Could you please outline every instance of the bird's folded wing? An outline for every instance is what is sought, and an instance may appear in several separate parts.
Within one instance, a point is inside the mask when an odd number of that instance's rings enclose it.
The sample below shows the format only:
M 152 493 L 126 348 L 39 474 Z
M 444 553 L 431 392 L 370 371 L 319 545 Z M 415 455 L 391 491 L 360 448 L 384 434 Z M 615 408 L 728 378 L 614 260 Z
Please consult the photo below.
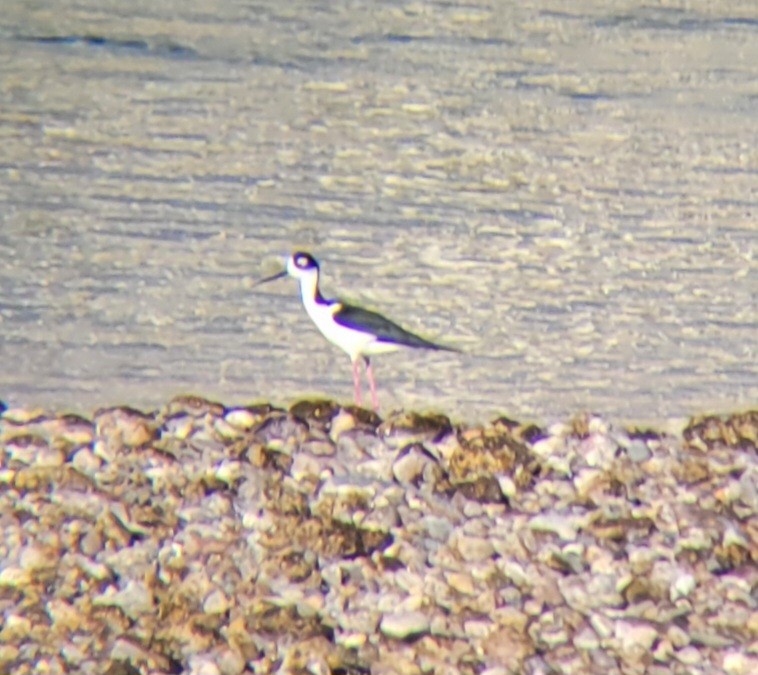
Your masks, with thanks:
M 404 329 L 380 314 L 362 308 L 340 303 L 339 307 L 334 314 L 334 320 L 342 326 L 375 335 L 378 340 L 412 347 L 441 350 L 454 351 L 458 350 L 431 342 Z

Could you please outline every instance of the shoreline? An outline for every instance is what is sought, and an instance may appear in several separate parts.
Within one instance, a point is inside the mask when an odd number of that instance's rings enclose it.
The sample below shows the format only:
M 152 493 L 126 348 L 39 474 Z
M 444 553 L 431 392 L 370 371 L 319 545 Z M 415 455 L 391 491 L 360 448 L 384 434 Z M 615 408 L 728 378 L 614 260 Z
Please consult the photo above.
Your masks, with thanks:
M 650 430 L 662 435 L 681 436 L 686 428 L 696 420 L 711 419 L 728 419 L 755 411 L 758 407 L 745 402 L 723 403 L 712 406 L 694 407 L 691 411 L 660 417 L 638 417 L 608 413 L 601 410 L 580 407 L 566 412 L 519 413 L 504 405 L 499 409 L 493 407 L 491 413 L 471 416 L 461 413 L 450 413 L 441 406 L 420 406 L 411 404 L 401 407 L 383 406 L 378 414 L 381 419 L 400 416 L 407 413 L 423 416 L 443 416 L 448 418 L 451 425 L 457 428 L 483 427 L 500 418 L 514 419 L 546 429 L 584 415 L 599 418 L 616 427 L 629 430 Z M 161 403 L 106 402 L 99 405 L 72 404 L 49 402 L 47 397 L 43 397 L 43 403 L 37 403 L 30 397 L 27 402 L 0 400 L 0 420 L 4 417 L 24 419 L 34 416 L 81 418 L 85 420 L 93 420 L 101 410 L 129 409 L 148 416 L 159 416 L 172 401 L 189 400 L 204 401 L 227 410 L 247 409 L 254 410 L 265 408 L 285 412 L 302 405 L 324 403 L 354 411 L 357 407 L 349 399 L 339 400 L 321 392 L 313 391 L 291 399 L 266 400 L 262 398 L 252 399 L 233 397 L 229 403 L 223 396 L 207 397 L 193 393 L 179 393 L 166 395 Z M 365 401 L 363 410 L 371 412 Z
M 758 411 L 693 417 L 679 436 L 652 429 L 618 427 L 588 413 L 544 427 L 501 418 L 480 426 L 454 425 L 446 416 L 396 412 L 385 417 L 329 401 L 299 401 L 286 411 L 267 404 L 231 408 L 193 396 L 176 397 L 152 414 L 121 406 L 99 410 L 90 418 L 13 409 L 0 414 L 0 505 L 5 533 L 0 569 L 0 670 L 29 674 L 45 662 L 48 672 L 186 673 L 196 675 L 259 673 L 448 673 L 595 672 L 686 673 L 699 668 L 741 675 L 758 671 L 758 611 L 752 594 L 758 583 Z

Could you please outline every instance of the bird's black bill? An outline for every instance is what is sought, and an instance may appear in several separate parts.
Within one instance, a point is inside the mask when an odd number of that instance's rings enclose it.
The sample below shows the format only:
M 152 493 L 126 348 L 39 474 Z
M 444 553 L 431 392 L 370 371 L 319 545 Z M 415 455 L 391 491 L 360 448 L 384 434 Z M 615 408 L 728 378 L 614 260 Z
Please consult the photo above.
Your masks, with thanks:
M 270 282 L 286 276 L 289 273 L 285 270 L 273 275 L 260 280 L 253 284 L 253 286 L 258 286 L 268 282 Z

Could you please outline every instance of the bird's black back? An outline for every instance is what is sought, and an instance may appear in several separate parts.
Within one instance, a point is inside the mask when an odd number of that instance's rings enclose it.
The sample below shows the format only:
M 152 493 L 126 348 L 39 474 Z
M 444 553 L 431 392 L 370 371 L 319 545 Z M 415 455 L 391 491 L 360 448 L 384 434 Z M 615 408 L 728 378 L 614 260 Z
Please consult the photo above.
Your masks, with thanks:
M 436 350 L 455 351 L 460 350 L 431 342 L 403 328 L 380 314 L 365 309 L 340 302 L 339 308 L 335 313 L 334 318 L 337 323 L 345 327 L 363 331 L 376 336 L 378 340 L 413 348 L 423 348 Z

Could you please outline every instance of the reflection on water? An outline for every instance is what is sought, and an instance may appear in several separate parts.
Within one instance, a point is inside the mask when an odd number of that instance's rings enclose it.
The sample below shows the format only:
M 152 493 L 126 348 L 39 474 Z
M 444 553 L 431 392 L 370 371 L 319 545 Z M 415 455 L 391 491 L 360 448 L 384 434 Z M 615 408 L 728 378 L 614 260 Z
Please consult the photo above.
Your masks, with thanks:
M 758 402 L 755 228 L 758 127 L 754 104 L 758 57 L 758 7 L 752 2 L 692 2 L 686 10 L 641 8 L 631 12 L 623 2 L 531 3 L 525 5 L 333 3 L 80 2 L 59 13 L 41 4 L 10 0 L 0 31 L 1 124 L 0 299 L 2 394 L 10 403 L 82 410 L 122 402 L 149 408 L 186 389 L 233 402 L 320 394 L 350 400 L 351 378 L 348 358 L 322 340 L 301 309 L 294 281 L 254 290 L 250 286 L 296 246 L 308 248 L 323 261 L 325 289 L 380 310 L 412 330 L 462 347 L 464 355 L 409 352 L 375 359 L 383 406 L 437 408 L 475 421 L 498 413 L 547 419 L 588 408 L 621 419 L 654 421 L 703 409 L 735 409 Z

